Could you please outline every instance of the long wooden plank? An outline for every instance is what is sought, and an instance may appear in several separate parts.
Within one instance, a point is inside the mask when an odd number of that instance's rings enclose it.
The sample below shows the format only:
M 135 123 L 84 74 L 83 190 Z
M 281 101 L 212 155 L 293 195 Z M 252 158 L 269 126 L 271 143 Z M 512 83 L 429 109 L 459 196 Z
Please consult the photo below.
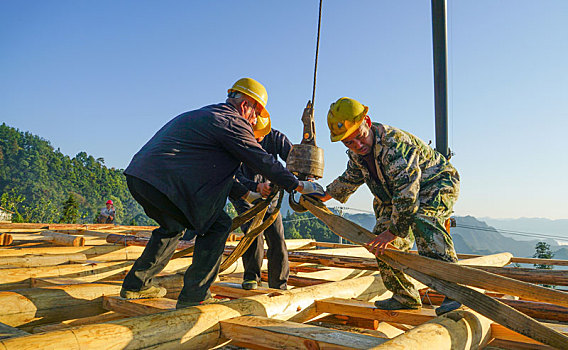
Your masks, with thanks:
M 310 349 L 371 349 L 385 342 L 385 339 L 362 334 L 358 334 L 315 326 L 267 318 L 260 316 L 241 316 L 220 322 L 222 337 L 233 340 L 232 344 L 249 348 L 276 349 L 295 349 L 299 350 Z
M 348 300 L 336 298 L 330 298 L 316 301 L 316 308 L 318 312 L 325 313 L 340 314 L 340 315 L 371 319 L 391 323 L 391 322 L 416 326 L 429 322 L 437 317 L 433 309 L 409 310 L 386 311 L 375 308 L 372 303 L 354 300 Z M 500 339 L 532 344 L 543 344 L 513 331 L 499 324 L 494 323 L 490 326 L 493 332 L 492 336 Z
M 259 287 L 253 290 L 246 290 L 242 288 L 240 284 L 236 283 L 223 282 L 219 282 L 213 284 L 210 288 L 211 292 L 219 296 L 227 297 L 232 298 L 241 298 L 255 295 L 266 294 L 278 295 L 283 291 L 271 288 L 263 287 Z
M 513 330 L 545 344 L 562 348 L 568 348 L 568 337 L 541 324 L 528 316 L 481 293 L 456 283 L 462 283 L 481 288 L 522 296 L 536 300 L 550 302 L 568 307 L 568 293 L 556 291 L 503 277 L 479 270 L 389 249 L 380 257 L 383 261 L 415 278 L 421 282 L 455 300 L 460 302 L 492 320 L 497 322 Z M 376 236 L 360 226 L 344 218 L 335 215 L 321 202 L 302 196 L 300 203 L 328 226 L 332 231 L 354 243 L 364 244 L 370 241 Z
M 85 245 L 85 238 L 81 236 L 69 235 L 55 232 L 51 231 L 44 231 L 39 234 L 48 238 L 51 243 L 59 245 L 72 246 L 77 247 Z
M 396 262 L 399 268 L 411 267 L 415 270 L 433 277 L 455 283 L 464 284 L 475 287 L 521 297 L 531 300 L 552 303 L 568 307 L 568 293 L 538 286 L 465 266 L 450 263 L 396 250 L 387 249 L 380 259 Z M 300 200 L 302 205 L 309 209 L 313 214 L 329 226 L 332 231 L 355 243 L 365 244 L 376 237 L 371 232 L 356 224 L 346 219 L 333 214 L 323 203 L 302 196 Z
M 105 310 L 117 312 L 129 316 L 136 316 L 152 314 L 169 310 L 175 310 L 176 304 L 176 300 L 165 298 L 139 299 L 129 300 L 114 296 L 103 296 L 103 307 Z
M 73 262 L 85 263 L 88 257 L 82 253 L 76 253 L 74 254 L 50 255 L 30 255 L 11 257 L 0 257 L 0 268 L 13 267 L 28 267 L 51 266 L 65 264 Z
M 568 286 L 568 270 L 550 270 L 527 268 L 503 268 L 486 266 L 475 267 L 484 271 L 518 280 L 532 283 L 563 286 Z
M 457 284 L 433 277 L 418 271 L 400 265 L 394 260 L 389 257 L 384 260 L 392 266 L 396 266 L 400 269 L 432 288 L 455 300 L 459 301 L 465 305 L 505 327 L 538 341 L 548 345 L 560 348 L 568 348 L 568 336 L 546 326 L 515 309 L 477 291 Z
M 374 307 L 372 303 L 356 300 L 349 300 L 337 298 L 329 298 L 322 300 L 316 300 L 316 310 L 320 313 L 326 313 L 371 319 L 387 322 L 392 322 L 416 326 L 429 321 L 436 317 L 434 310 L 425 308 L 418 310 L 398 310 L 394 311 L 386 310 L 382 310 Z
M 511 263 L 539 264 L 544 265 L 568 266 L 568 260 L 554 259 L 545 259 L 531 258 L 515 257 L 511 257 Z M 458 254 L 458 258 L 462 259 L 466 259 L 480 257 L 484 255 L 470 254 Z
M 539 302 L 509 299 L 500 296 L 495 298 L 503 303 L 512 307 L 535 319 L 562 322 L 568 322 L 568 308 L 552 304 Z M 440 305 L 442 302 L 445 296 L 429 289 L 427 291 L 421 290 L 420 291 L 423 304 Z

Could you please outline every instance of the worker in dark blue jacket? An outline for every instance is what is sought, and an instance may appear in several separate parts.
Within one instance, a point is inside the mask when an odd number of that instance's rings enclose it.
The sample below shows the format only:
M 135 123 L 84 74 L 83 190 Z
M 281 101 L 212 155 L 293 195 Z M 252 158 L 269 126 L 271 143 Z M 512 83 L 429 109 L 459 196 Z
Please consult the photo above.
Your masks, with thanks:
M 288 254 L 284 236 L 284 229 L 280 212 L 276 219 L 263 233 L 258 235 L 256 239 L 242 256 L 244 267 L 242 287 L 248 290 L 257 288 L 261 278 L 261 268 L 264 255 L 264 243 L 263 234 L 266 239 L 268 248 L 266 256 L 268 261 L 268 287 L 278 289 L 287 289 L 287 282 L 289 275 L 289 269 Z M 287 160 L 292 144 L 284 134 L 277 130 L 271 128 L 269 118 L 267 123 L 260 117 L 254 129 L 255 136 L 261 147 L 276 159 Z M 246 165 L 242 165 L 236 176 L 238 181 L 251 191 L 261 193 L 264 197 L 271 192 L 271 184 L 266 177 L 260 174 Z M 243 199 L 231 200 L 238 214 L 245 212 L 253 206 Z M 265 219 L 275 210 L 278 196 L 275 197 L 267 211 Z M 250 228 L 251 221 L 241 227 L 244 233 Z M 264 128 L 258 125 L 265 124 Z
M 133 158 L 125 173 L 129 189 L 133 196 L 143 207 L 147 215 L 155 220 L 161 226 L 153 231 L 147 246 L 125 278 L 119 295 L 127 299 L 161 297 L 167 292 L 164 288 L 152 285 L 152 278 L 163 269 L 174 253 L 180 238 L 186 229 L 192 229 L 197 233 L 192 265 L 185 272 L 183 288 L 178 298 L 177 308 L 213 301 L 209 289 L 217 276 L 225 244 L 231 224 L 231 219 L 223 210 L 228 195 L 233 190 L 235 174 L 242 162 L 255 171 L 266 176 L 271 182 L 288 191 L 296 190 L 301 193 L 311 195 L 324 195 L 323 189 L 319 184 L 307 181 L 299 181 L 259 145 L 254 136 L 252 128 L 256 123 L 257 117 L 269 117 L 266 107 L 267 93 L 261 84 L 251 78 L 244 78 L 237 81 L 228 92 L 226 103 L 206 106 L 200 109 L 184 113 L 171 120 L 152 137 Z M 250 201 L 259 196 L 247 191 L 242 196 Z

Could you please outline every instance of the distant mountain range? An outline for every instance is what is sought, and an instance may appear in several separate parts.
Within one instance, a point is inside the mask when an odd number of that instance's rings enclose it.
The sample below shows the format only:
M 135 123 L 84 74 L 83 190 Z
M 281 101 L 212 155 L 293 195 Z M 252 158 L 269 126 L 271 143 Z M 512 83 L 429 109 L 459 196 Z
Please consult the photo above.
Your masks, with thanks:
M 523 236 L 523 240 L 519 240 L 503 234 L 499 230 L 483 221 L 471 216 L 456 217 L 456 221 L 457 227 L 451 227 L 451 233 L 455 246 L 457 252 L 465 254 L 479 254 L 484 255 L 502 252 L 509 252 L 518 257 L 532 257 L 535 252 L 535 247 L 538 242 L 543 241 L 550 245 L 551 249 L 555 253 L 554 259 L 568 259 L 568 246 L 562 246 L 558 244 L 556 240 L 548 238 L 536 239 L 529 239 Z M 375 221 L 375 217 L 371 214 L 344 214 L 345 217 L 372 231 Z M 514 220 L 510 220 L 511 225 L 507 227 L 521 227 L 519 226 L 513 226 Z M 534 229 L 525 229 L 528 233 Z
M 558 240 L 563 241 L 563 244 L 568 244 L 568 219 L 553 220 L 542 218 L 528 218 L 506 219 L 499 219 L 482 217 L 478 219 L 499 230 L 500 233 L 506 236 L 511 236 L 518 240 L 527 240 L 534 239 L 534 237 L 551 238 Z

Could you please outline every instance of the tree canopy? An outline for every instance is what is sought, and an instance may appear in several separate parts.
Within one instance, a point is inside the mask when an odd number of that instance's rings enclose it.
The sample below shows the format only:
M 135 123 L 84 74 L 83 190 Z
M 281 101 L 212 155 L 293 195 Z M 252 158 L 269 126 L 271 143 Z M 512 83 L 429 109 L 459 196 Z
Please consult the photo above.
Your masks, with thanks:
M 133 199 L 128 190 L 125 177 L 120 169 L 106 167 L 102 158 L 97 159 L 82 151 L 72 158 L 63 154 L 46 140 L 30 133 L 20 131 L 3 123 L 0 127 L 0 195 L 0 206 L 15 213 L 12 221 L 51 223 L 63 221 L 75 221 L 79 223 L 95 223 L 100 210 L 108 199 L 112 199 L 117 210 L 116 224 L 125 224 L 151 225 L 156 223 L 145 215 L 140 205 Z

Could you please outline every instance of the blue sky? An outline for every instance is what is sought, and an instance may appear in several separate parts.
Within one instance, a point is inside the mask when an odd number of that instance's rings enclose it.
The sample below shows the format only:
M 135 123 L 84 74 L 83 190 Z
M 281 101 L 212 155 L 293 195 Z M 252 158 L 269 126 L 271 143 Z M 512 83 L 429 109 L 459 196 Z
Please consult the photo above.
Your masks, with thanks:
M 46 1 L 6 0 L 0 2 L 0 121 L 50 140 L 53 146 L 72 156 L 82 151 L 105 159 L 107 165 L 125 169 L 134 153 L 166 122 L 181 112 L 224 101 L 226 89 L 238 78 L 248 75 L 262 82 L 269 91 L 268 110 L 272 113 L 274 127 L 286 133 L 295 144 L 301 137 L 300 116 L 307 100 L 311 98 L 318 0 L 264 1 Z M 452 162 L 462 174 L 461 198 L 455 208 L 457 214 L 493 217 L 527 217 L 568 218 L 568 160 L 565 135 L 568 125 L 568 0 L 449 0 L 448 11 L 450 147 L 455 153 Z M 328 184 L 345 169 L 346 157 L 343 145 L 330 142 L 325 119 L 330 103 L 343 96 L 354 97 L 369 106 L 371 119 L 408 130 L 426 141 L 434 140 L 434 122 L 430 1 L 350 1 L 324 0 L 315 110 L 318 146 L 325 149 L 326 170 L 321 183 Z M 346 206 L 371 210 L 371 195 L 364 186 L 349 201 Z

